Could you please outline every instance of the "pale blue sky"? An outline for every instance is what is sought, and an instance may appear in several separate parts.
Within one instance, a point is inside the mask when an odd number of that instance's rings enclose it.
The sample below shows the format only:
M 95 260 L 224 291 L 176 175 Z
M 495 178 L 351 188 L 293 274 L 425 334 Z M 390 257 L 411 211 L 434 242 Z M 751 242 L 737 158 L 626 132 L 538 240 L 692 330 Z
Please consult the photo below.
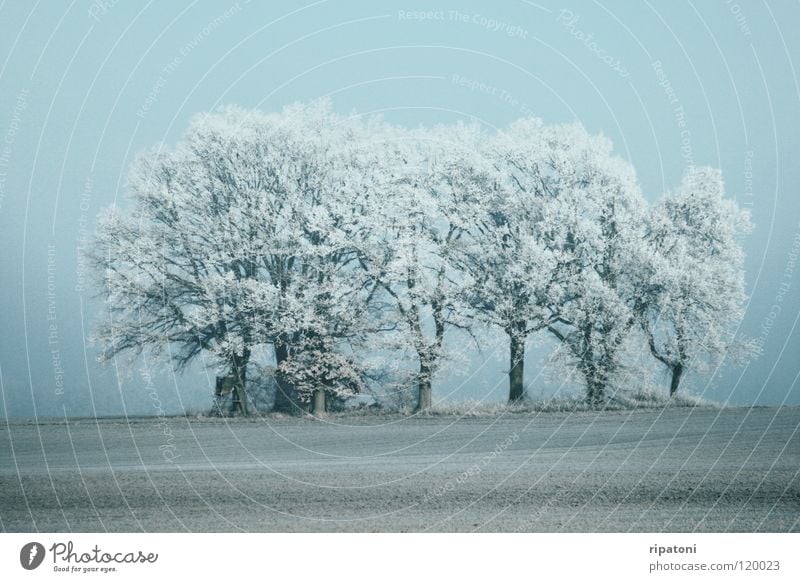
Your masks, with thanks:
M 128 1 L 37 3 L 17 0 L 0 3 L 0 240 L 3 279 L 0 289 L 2 396 L 0 415 L 21 416 L 40 415 L 115 413 L 127 412 L 152 413 L 156 408 L 140 376 L 118 382 L 113 368 L 99 369 L 84 341 L 97 311 L 90 284 L 80 288 L 79 238 L 92 230 L 96 213 L 122 196 L 126 168 L 135 153 L 159 141 L 175 142 L 193 114 L 229 103 L 272 110 L 291 102 L 330 95 L 337 111 L 384 112 L 388 119 L 413 126 L 473 117 L 493 128 L 530 113 L 552 122 L 577 120 L 613 139 L 618 152 L 634 164 L 647 197 L 652 200 L 679 181 L 688 162 L 722 167 L 729 195 L 752 210 L 756 231 L 746 240 L 748 289 L 753 293 L 742 330 L 764 341 L 764 354 L 744 368 L 723 367 L 718 374 L 694 380 L 693 389 L 711 399 L 741 404 L 800 404 L 797 320 L 800 309 L 800 266 L 791 267 L 791 246 L 800 234 L 798 140 L 800 121 L 798 2 L 576 2 L 357 1 L 144 3 Z M 168 411 L 206 407 L 210 389 L 201 375 L 173 378 L 168 374 L 156 378 L 153 388 Z M 475 382 L 448 384 L 457 397 L 506 396 L 501 365 L 490 364 Z M 533 353 L 529 365 L 532 383 L 537 365 Z

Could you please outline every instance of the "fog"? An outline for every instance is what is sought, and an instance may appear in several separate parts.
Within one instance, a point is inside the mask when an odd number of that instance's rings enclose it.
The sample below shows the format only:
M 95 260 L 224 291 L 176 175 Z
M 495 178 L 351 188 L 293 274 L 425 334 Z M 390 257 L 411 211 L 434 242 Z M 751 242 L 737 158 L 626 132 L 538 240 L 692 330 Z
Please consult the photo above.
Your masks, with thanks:
M 95 285 L 80 258 L 80 248 L 90 243 L 98 211 L 114 203 L 125 207 L 125 174 L 136 153 L 159 142 L 175 143 L 193 114 L 231 104 L 275 111 L 292 102 L 330 96 L 338 112 L 381 113 L 391 121 L 412 126 L 474 118 L 494 129 L 524 115 L 535 115 L 550 123 L 579 120 L 592 132 L 608 135 L 619 154 L 633 163 L 648 201 L 677 186 L 687 165 L 709 165 L 722 168 L 728 195 L 751 212 L 755 228 L 745 241 L 747 286 L 751 296 L 740 332 L 759 341 L 763 352 L 741 367 L 725 362 L 717 369 L 690 378 L 686 389 L 710 400 L 739 405 L 800 405 L 797 320 L 800 313 L 800 206 L 796 190 L 800 181 L 800 86 L 796 75 L 800 43 L 791 26 L 800 19 L 800 6 L 733 3 L 655 5 L 509 2 L 372 3 L 363 1 L 252 4 L 243 0 L 231 4 L 175 5 L 79 1 L 67 7 L 6 3 L 0 7 L 0 232 L 2 284 L 0 288 L 0 417 L 179 413 L 209 408 L 214 372 L 200 363 L 184 375 L 175 375 L 164 361 L 142 360 L 100 366 L 89 337 L 102 309 Z M 490 346 L 460 365 L 461 374 L 442 374 L 433 387 L 440 398 L 501 400 L 507 396 L 505 353 Z M 525 376 L 534 397 L 577 389 L 548 373 L 547 345 L 531 346 Z

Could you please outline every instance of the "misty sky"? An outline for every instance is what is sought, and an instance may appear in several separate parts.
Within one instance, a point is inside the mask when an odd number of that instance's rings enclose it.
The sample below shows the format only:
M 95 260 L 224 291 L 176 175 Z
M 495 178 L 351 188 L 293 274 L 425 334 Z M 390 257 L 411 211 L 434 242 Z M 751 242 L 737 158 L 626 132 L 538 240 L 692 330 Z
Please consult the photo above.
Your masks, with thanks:
M 89 241 L 98 211 L 116 201 L 124 205 L 126 171 L 135 153 L 161 141 L 175 143 L 193 114 L 231 103 L 274 111 L 293 101 L 329 96 L 339 112 L 382 113 L 390 121 L 410 125 L 476 119 L 494 129 L 524 115 L 536 115 L 551 123 L 577 120 L 612 139 L 619 154 L 632 162 L 649 201 L 678 184 L 688 164 L 721 167 L 729 196 L 751 210 L 756 230 L 744 241 L 750 302 L 741 332 L 763 342 L 763 354 L 740 368 L 728 364 L 705 376 L 692 378 L 688 389 L 709 399 L 736 404 L 800 404 L 798 317 L 800 310 L 800 223 L 800 87 L 798 79 L 800 3 L 794 2 L 569 2 L 368 1 L 147 3 L 117 0 L 44 3 L 15 1 L 0 2 L 0 246 L 2 253 L 0 296 L 1 417 L 175 412 L 208 408 L 213 382 L 201 367 L 182 377 L 163 371 L 150 377 L 124 365 L 100 367 L 87 340 L 98 313 L 97 292 L 79 260 L 78 248 Z M 454 398 L 506 399 L 505 364 L 488 353 L 474 357 L 469 373 L 434 386 Z M 539 363 L 542 351 L 531 350 L 526 379 L 534 396 L 558 390 Z

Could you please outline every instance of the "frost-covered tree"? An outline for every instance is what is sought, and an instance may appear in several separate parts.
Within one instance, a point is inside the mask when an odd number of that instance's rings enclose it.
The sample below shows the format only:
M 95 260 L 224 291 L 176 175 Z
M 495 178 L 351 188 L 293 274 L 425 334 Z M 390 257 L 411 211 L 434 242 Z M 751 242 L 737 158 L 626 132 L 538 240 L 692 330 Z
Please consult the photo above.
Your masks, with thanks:
M 744 295 L 738 235 L 749 229 L 748 216 L 723 198 L 720 173 L 707 169 L 693 170 L 677 193 L 664 199 L 648 216 L 632 167 L 613 154 L 610 142 L 576 124 L 548 126 L 536 119 L 521 119 L 493 136 L 469 123 L 408 131 L 377 120 L 335 115 L 326 103 L 292 106 L 274 115 L 234 108 L 196 117 L 175 147 L 158 146 L 133 164 L 129 181 L 131 212 L 111 209 L 102 215 L 92 256 L 109 310 L 96 334 L 106 358 L 146 350 L 166 354 L 180 370 L 205 355 L 219 367 L 218 391 L 234 391 L 233 408 L 247 413 L 247 366 L 273 371 L 277 392 L 276 409 L 289 412 L 308 406 L 321 415 L 326 409 L 326 394 L 339 397 L 362 390 L 377 354 L 403 351 L 414 357 L 420 411 L 431 405 L 433 379 L 450 356 L 444 346 L 451 329 L 471 334 L 474 321 L 503 330 L 509 341 L 509 401 L 523 399 L 525 344 L 537 332 L 549 332 L 585 383 L 588 403 L 599 406 L 623 363 L 623 345 L 641 330 L 653 355 L 670 369 L 673 394 L 687 366 L 731 352 L 733 330 L 741 318 Z M 269 362 L 251 361 L 266 352 L 273 355 Z
M 592 136 L 579 124 L 546 126 L 538 119 L 525 119 L 514 123 L 494 140 L 489 153 L 497 172 L 498 196 L 492 206 L 495 233 L 486 237 L 492 250 L 483 254 L 496 262 L 485 276 L 489 307 L 511 338 L 511 398 L 522 393 L 522 368 L 525 340 L 531 332 L 546 328 L 567 351 L 586 385 L 587 399 L 592 405 L 600 404 L 619 364 L 619 350 L 633 323 L 631 281 L 638 269 L 643 201 L 631 166 L 612 154 L 611 142 L 600 136 Z M 498 304 L 490 303 L 493 295 Z
M 358 339 L 371 288 L 359 265 L 359 242 L 365 238 L 363 174 L 350 147 L 360 129 L 358 122 L 335 116 L 325 103 L 291 107 L 276 115 L 232 108 L 195 118 L 183 139 L 173 149 L 162 146 L 139 158 L 130 174 L 131 214 L 112 208 L 101 217 L 93 259 L 103 279 L 108 314 L 96 333 L 106 358 L 128 350 L 166 352 L 180 369 L 202 354 L 212 356 L 235 382 L 235 405 L 246 414 L 246 371 L 254 346 L 272 346 L 278 372 L 278 408 L 292 409 L 295 394 L 288 360 L 315 349 L 327 362 L 335 359 L 335 351 Z
M 550 294 L 556 319 L 547 329 L 570 350 L 586 385 L 588 402 L 594 406 L 602 404 L 621 364 L 621 349 L 634 324 L 634 286 L 643 264 L 642 242 L 645 205 L 631 164 L 613 154 L 611 142 L 602 136 L 591 136 L 579 124 L 551 128 L 555 135 L 547 139 L 546 162 L 548 191 L 554 194 L 550 214 L 554 228 L 548 236 L 550 248 L 558 253 L 555 291 Z
M 290 380 L 302 403 L 310 405 L 311 412 L 316 415 L 323 415 L 328 410 L 327 397 L 344 397 L 362 392 L 365 380 L 365 371 L 353 358 L 341 352 L 330 337 L 320 337 L 307 344 L 300 350 L 294 350 L 292 354 L 280 364 L 278 372 Z
M 530 183 L 525 168 L 539 153 L 538 131 L 543 127 L 540 121 L 531 119 L 516 124 L 498 136 L 488 136 L 475 125 L 457 127 L 452 130 L 451 143 L 436 168 L 439 191 L 450 198 L 449 213 L 461 228 L 458 243 L 452 250 L 454 260 L 465 276 L 464 299 L 471 309 L 473 319 L 504 331 L 509 341 L 509 402 L 515 402 L 524 398 L 524 362 L 526 342 L 531 334 L 547 327 L 552 315 L 547 297 L 554 272 L 553 252 L 543 244 L 540 235 L 545 227 L 544 205 L 539 183 Z
M 651 246 L 652 258 L 647 275 L 641 282 L 638 315 L 652 355 L 668 369 L 670 377 L 670 396 L 677 392 L 685 372 L 693 366 L 717 361 L 727 355 L 740 356 L 748 352 L 748 342 L 736 340 L 736 332 L 744 313 L 745 293 L 742 250 L 738 239 L 751 230 L 749 213 L 739 208 L 734 201 L 725 199 L 721 173 L 716 169 L 702 167 L 691 169 L 685 176 L 679 189 L 661 200 L 651 211 L 646 239 Z
M 443 192 L 438 188 L 437 175 L 433 168 L 444 145 L 440 139 L 426 130 L 404 131 L 398 128 L 384 129 L 383 144 L 376 144 L 375 149 L 382 152 L 375 178 L 375 188 L 385 195 L 370 215 L 370 220 L 382 227 L 374 230 L 369 271 L 390 301 L 396 316 L 395 326 L 383 326 L 394 331 L 399 341 L 394 347 L 413 351 L 418 363 L 418 411 L 431 407 L 433 378 L 442 365 L 444 339 L 448 329 L 468 329 L 469 322 L 463 307 L 458 302 L 462 294 L 463 276 L 458 272 L 452 259 L 452 251 L 465 227 L 452 208 L 459 203 L 453 198 L 463 195 L 460 191 Z

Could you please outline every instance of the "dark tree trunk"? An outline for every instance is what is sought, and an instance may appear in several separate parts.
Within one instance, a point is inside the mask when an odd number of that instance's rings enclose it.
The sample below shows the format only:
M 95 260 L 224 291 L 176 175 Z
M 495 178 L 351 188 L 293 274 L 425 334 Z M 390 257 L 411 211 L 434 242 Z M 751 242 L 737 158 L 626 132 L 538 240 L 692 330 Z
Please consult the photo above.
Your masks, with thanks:
M 272 410 L 286 414 L 298 414 L 301 410 L 293 387 L 279 371 L 276 376 L 276 382 L 277 386 L 275 403 Z M 276 366 L 279 366 L 289 358 L 288 348 L 284 345 L 279 345 L 275 347 Z
M 524 388 L 524 368 L 525 346 L 525 340 L 517 337 L 515 333 L 510 334 L 510 359 L 509 382 L 509 402 L 513 403 L 521 401 L 525 397 Z
M 234 385 L 232 393 L 231 412 L 234 413 L 239 412 L 244 416 L 248 416 L 248 407 L 246 391 L 246 374 L 250 353 L 246 348 L 241 356 L 235 355 L 232 358 L 231 372 L 234 379 Z
M 580 367 L 585 379 L 587 387 L 587 403 L 590 408 L 597 409 L 601 407 L 605 401 L 605 389 L 607 381 L 607 367 L 603 365 L 605 358 L 593 348 L 593 341 L 594 330 L 590 327 L 584 329 L 582 333 L 583 337 L 582 347 L 582 351 L 579 356 L 581 362 Z
M 678 363 L 671 366 L 671 372 L 670 395 L 672 397 L 677 393 L 681 380 L 684 370 L 683 363 Z
M 594 409 L 600 408 L 605 402 L 605 383 L 602 379 L 595 377 L 587 379 L 587 404 Z
M 317 388 L 313 391 L 312 400 L 312 409 L 311 411 L 314 416 L 324 416 L 326 412 L 326 390 Z
M 432 401 L 432 383 L 430 366 L 422 362 L 420 366 L 418 385 L 418 401 L 416 410 L 418 412 L 427 410 L 431 407 Z
M 605 390 L 606 382 L 597 364 L 593 359 L 593 354 L 590 353 L 586 354 L 585 363 L 581 366 L 586 381 L 587 389 L 587 403 L 590 408 L 595 409 L 599 408 L 605 403 Z
M 228 377 L 226 376 L 216 376 L 215 380 L 214 403 L 214 414 L 222 416 L 223 414 L 222 406 L 223 398 L 226 394 L 225 382 Z

